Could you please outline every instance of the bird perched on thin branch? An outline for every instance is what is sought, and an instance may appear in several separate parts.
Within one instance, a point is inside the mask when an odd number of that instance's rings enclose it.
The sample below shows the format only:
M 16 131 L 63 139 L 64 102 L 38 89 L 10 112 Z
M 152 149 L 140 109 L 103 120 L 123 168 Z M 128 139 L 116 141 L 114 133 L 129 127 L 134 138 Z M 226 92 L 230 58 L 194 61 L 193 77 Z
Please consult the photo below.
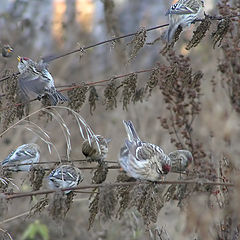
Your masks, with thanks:
M 5 57 L 11 57 L 13 53 L 13 48 L 8 44 L 4 44 L 2 47 L 2 56 Z
M 168 155 L 171 160 L 172 165 L 171 166 L 171 171 L 180 172 L 184 172 L 193 161 L 193 157 L 191 152 L 187 150 L 177 150 L 168 154 Z
M 55 189 L 68 188 L 72 187 L 76 187 L 83 179 L 80 169 L 71 165 L 63 165 L 53 170 L 48 177 L 48 183 L 50 188 L 54 190 Z M 67 194 L 72 191 L 71 190 L 68 190 L 64 192 Z
M 107 139 L 103 137 L 100 135 L 96 135 L 96 138 L 91 138 L 90 143 L 88 139 L 83 142 L 82 147 L 82 152 L 87 159 L 88 161 L 93 162 L 91 161 L 96 161 L 100 163 L 106 158 L 108 151 L 108 145 L 111 140 L 112 139 Z
M 129 175 L 137 179 L 142 179 L 152 181 L 157 181 L 162 179 L 164 175 L 165 175 L 170 171 L 171 167 L 171 161 L 169 157 L 163 151 L 159 146 L 146 142 L 141 141 L 137 134 L 132 122 L 130 121 L 123 121 L 128 137 L 125 141 L 125 146 L 121 148 L 120 152 L 120 156 L 119 160 L 122 167 Z
M 203 0 L 179 0 L 174 4 L 173 4 L 167 12 L 166 15 L 170 16 L 169 17 L 169 25 L 166 38 L 170 43 L 173 38 L 178 27 L 181 26 L 184 30 L 184 28 L 189 26 L 198 17 L 202 11 L 204 4 Z
M 47 64 L 41 61 L 39 63 L 35 62 L 28 58 L 24 57 L 18 57 L 18 67 L 20 74 L 18 80 L 20 92 L 22 97 L 24 101 L 29 101 L 31 97 L 32 99 L 38 98 L 39 100 L 45 95 L 49 96 L 50 101 L 51 105 L 55 105 L 60 102 L 63 102 L 68 100 L 64 95 L 57 91 L 55 87 L 53 78 L 49 72 L 47 68 Z
M 1 163 L 1 164 L 5 169 L 5 166 L 8 170 L 15 171 L 29 171 L 33 164 L 34 163 L 38 163 L 40 158 L 40 148 L 37 144 L 31 143 L 27 144 L 25 144 L 20 146 L 14 151 L 11 152 Z M 23 164 L 25 165 L 20 165 Z

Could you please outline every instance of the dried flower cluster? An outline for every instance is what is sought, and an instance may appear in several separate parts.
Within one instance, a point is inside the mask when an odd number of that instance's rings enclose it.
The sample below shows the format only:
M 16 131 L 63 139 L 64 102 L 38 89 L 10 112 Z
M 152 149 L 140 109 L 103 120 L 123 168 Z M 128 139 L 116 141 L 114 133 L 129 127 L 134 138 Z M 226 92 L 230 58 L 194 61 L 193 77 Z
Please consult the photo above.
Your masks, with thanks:
M 69 105 L 70 108 L 78 112 L 86 100 L 86 94 L 88 90 L 88 86 L 87 86 L 83 83 L 81 87 L 74 88 L 68 91 Z
M 115 79 L 114 81 L 114 77 L 109 84 L 107 86 L 104 91 L 104 95 L 105 99 L 104 103 L 106 106 L 106 110 L 112 110 L 117 107 L 117 101 L 116 96 L 117 98 L 118 90 L 119 86 L 117 85 Z

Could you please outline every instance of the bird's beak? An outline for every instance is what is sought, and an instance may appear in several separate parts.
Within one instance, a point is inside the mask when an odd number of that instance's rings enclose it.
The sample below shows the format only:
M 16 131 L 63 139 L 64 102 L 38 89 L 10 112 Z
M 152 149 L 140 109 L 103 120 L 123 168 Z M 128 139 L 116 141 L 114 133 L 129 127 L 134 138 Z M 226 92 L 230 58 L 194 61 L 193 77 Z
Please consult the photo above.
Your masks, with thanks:
M 9 53 L 13 52 L 13 50 L 14 49 L 10 48 L 7 50 Z
M 18 55 L 17 59 L 20 63 L 21 60 L 21 57 L 19 56 Z

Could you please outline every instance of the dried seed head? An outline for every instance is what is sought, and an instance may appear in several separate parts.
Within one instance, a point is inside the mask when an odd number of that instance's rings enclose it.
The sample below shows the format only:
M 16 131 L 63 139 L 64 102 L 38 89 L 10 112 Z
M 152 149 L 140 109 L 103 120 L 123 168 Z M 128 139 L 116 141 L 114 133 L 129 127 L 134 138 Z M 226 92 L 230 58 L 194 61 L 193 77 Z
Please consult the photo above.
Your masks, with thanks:
M 68 105 L 70 108 L 76 111 L 79 111 L 86 99 L 86 94 L 88 90 L 88 85 L 87 87 L 85 83 L 82 83 L 82 85 L 72 89 L 68 91 L 69 104 Z
M 99 209 L 99 194 L 97 193 L 94 198 L 90 203 L 89 208 L 89 215 L 88 230 L 90 230 L 93 225 L 95 218 L 98 213 Z
M 117 105 L 117 99 L 116 99 L 118 92 L 118 86 L 116 84 L 115 80 L 113 79 L 107 86 L 104 91 L 104 96 L 105 98 L 104 105 L 106 105 L 106 110 L 113 110 L 114 106 L 116 109 Z
M 217 29 L 216 31 L 212 33 L 213 44 L 213 48 L 215 48 L 215 47 L 218 42 L 218 46 L 219 48 L 224 37 L 227 33 L 230 27 L 231 20 L 229 19 L 231 18 L 224 18 L 226 19 L 222 19 L 218 24 Z
M 196 47 L 204 37 L 205 36 L 207 31 L 209 30 L 211 23 L 210 19 L 208 15 L 205 15 L 205 19 L 201 21 L 200 25 L 197 28 L 194 32 L 194 34 L 192 38 L 189 42 L 186 47 L 186 50 L 190 50 L 192 47 Z
M 146 92 L 148 89 L 149 96 L 150 96 L 153 89 L 154 88 L 157 86 L 159 80 L 159 76 L 160 70 L 157 66 L 157 68 L 153 69 L 153 71 L 152 71 L 148 80 L 146 84 Z
M 137 89 L 133 95 L 132 94 L 132 99 L 131 99 L 134 104 L 139 101 L 142 102 L 143 102 L 143 99 L 145 95 L 145 88 L 143 87 L 138 89 Z
M 33 216 L 37 213 L 39 213 L 39 214 L 44 210 L 45 210 L 48 205 L 49 200 L 47 198 L 43 198 L 39 200 L 30 210 L 28 217 L 32 217 Z
M 127 105 L 129 104 L 132 97 L 136 90 L 137 78 L 137 74 L 135 73 L 133 73 L 127 77 L 122 83 L 123 85 L 122 98 L 123 106 L 123 110 L 127 110 Z
M 104 162 L 100 162 L 102 163 L 98 165 L 98 167 L 94 173 L 94 175 L 92 179 L 92 183 L 94 184 L 98 184 L 103 183 L 106 179 L 108 171 L 108 168 L 106 163 Z
M 147 35 L 146 34 L 146 30 L 144 27 L 140 29 L 135 35 L 130 44 L 132 45 L 132 48 L 130 54 L 130 58 L 128 62 L 132 61 L 136 56 L 139 51 L 144 45 L 145 44 Z
M 61 191 L 57 191 L 59 192 L 54 193 L 53 199 L 50 201 L 48 209 L 50 216 L 52 216 L 52 218 L 58 222 L 63 220 L 65 217 L 70 208 L 71 204 L 73 200 L 74 193 L 72 192 L 65 194 Z
M 92 86 L 89 88 L 90 90 L 88 101 L 90 106 L 90 114 L 92 115 L 94 110 L 96 109 L 96 102 L 99 98 L 98 94 L 96 90 L 95 86 Z
M 114 211 L 116 207 L 117 203 L 116 195 L 113 187 L 112 187 L 108 184 L 104 185 L 106 186 L 100 188 L 99 199 L 99 212 L 100 212 L 104 219 L 104 221 L 111 220 L 111 218 L 114 214 Z
M 41 167 L 32 167 L 30 170 L 30 182 L 34 192 L 35 191 L 36 191 L 40 189 L 41 188 L 43 179 L 45 175 L 45 170 Z

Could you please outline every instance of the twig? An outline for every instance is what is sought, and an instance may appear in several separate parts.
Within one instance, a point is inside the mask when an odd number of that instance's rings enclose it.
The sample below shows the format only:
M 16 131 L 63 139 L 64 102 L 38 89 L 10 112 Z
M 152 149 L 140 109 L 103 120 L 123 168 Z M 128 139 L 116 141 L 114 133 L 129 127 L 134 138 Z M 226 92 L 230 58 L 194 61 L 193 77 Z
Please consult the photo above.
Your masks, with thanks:
M 189 181 L 188 181 L 158 181 L 160 182 L 155 182 L 155 184 L 194 184 L 210 185 L 214 185 L 225 186 L 234 187 L 234 184 L 232 183 L 212 182 Z M 50 194 L 59 191 L 59 189 L 58 190 L 49 190 L 37 191 L 20 193 L 6 194 L 5 192 L 5 197 L 7 200 L 12 199 L 26 197 L 32 196 Z M 71 191 L 78 190 L 87 189 L 92 188 L 103 187 L 107 184 L 105 183 L 103 184 L 94 184 L 90 185 L 80 186 L 69 188 L 64 188 L 60 189 L 62 191 L 73 190 Z M 137 182 L 128 182 L 116 183 L 108 184 L 109 187 L 127 186 L 139 184 L 149 184 L 149 182 L 141 182 L 135 181 Z

